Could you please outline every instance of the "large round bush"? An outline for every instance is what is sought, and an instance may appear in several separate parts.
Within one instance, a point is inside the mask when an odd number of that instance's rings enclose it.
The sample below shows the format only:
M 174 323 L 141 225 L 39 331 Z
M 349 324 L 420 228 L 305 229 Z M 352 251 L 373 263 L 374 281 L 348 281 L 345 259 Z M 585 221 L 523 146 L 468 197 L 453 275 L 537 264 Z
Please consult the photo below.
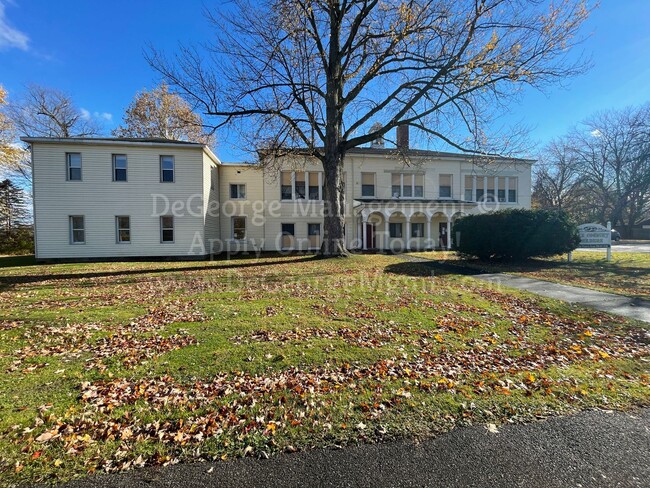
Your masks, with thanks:
M 571 221 L 566 213 L 561 211 L 514 209 L 509 209 L 484 214 L 465 216 L 456 222 L 453 229 L 457 252 L 463 255 L 477 257 L 481 259 L 495 259 L 518 260 L 534 257 L 552 256 L 569 252 L 576 248 L 580 242 L 577 226 Z

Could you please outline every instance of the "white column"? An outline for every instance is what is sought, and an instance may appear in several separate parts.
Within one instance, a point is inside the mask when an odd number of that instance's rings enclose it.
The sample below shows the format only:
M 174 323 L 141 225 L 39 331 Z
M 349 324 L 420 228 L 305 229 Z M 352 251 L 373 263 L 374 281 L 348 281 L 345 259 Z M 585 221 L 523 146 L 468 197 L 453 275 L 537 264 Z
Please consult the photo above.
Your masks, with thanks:
M 450 250 L 451 248 L 451 217 L 447 217 L 447 249 Z
M 367 220 L 364 219 L 362 222 L 362 240 L 363 238 L 362 244 L 362 248 L 363 250 L 367 250 Z
M 501 179 L 497 176 L 494 176 L 494 199 L 498 206 L 499 199 L 498 194 L 499 196 L 499 179 Z
M 384 242 L 384 249 L 389 249 L 390 234 L 389 233 L 389 218 L 385 216 L 385 221 Z
M 505 178 L 505 199 L 504 199 L 506 203 L 509 202 L 509 186 L 510 186 L 509 182 L 509 178 L 507 175 Z
M 426 235 L 426 243 L 425 247 L 433 247 L 433 244 L 431 240 L 431 220 L 428 216 L 427 220 Z
M 411 226 L 410 217 L 406 217 L 406 251 L 410 250 L 411 230 Z

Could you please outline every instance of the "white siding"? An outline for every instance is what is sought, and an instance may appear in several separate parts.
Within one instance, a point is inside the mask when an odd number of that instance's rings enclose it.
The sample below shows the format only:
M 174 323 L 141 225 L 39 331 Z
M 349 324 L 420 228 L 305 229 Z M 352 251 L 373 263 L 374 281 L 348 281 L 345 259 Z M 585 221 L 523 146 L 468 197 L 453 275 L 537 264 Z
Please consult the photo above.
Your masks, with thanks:
M 33 179 L 35 199 L 35 224 L 37 231 L 37 259 L 157 256 L 188 256 L 200 254 L 198 247 L 193 247 L 197 234 L 200 242 L 204 234 L 204 223 L 200 208 L 203 182 L 202 148 L 153 147 L 149 146 L 42 143 L 37 142 L 32 145 L 34 170 Z M 175 218 L 175 243 L 161 243 L 159 213 L 171 213 L 171 209 L 166 210 L 164 202 L 184 208 Z M 85 215 L 86 244 L 70 244 L 68 219 L 69 215 Z M 82 156 L 82 181 L 66 181 L 66 152 L 79 152 Z M 128 182 L 114 182 L 112 176 L 112 154 L 127 154 L 128 160 Z M 160 183 L 159 155 L 173 155 L 175 159 L 175 183 Z M 115 216 L 128 215 L 131 221 L 131 244 L 116 243 Z M 196 215 L 191 215 L 186 209 L 188 202 Z M 155 210 L 154 202 L 162 203 Z

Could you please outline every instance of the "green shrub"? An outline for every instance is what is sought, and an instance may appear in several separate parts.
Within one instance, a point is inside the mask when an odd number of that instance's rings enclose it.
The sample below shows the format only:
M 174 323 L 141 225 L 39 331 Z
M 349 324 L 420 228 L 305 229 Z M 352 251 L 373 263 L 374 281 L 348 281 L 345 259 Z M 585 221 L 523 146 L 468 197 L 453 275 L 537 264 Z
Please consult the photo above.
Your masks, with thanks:
M 577 227 L 569 218 L 566 212 L 543 210 L 510 209 L 488 213 L 463 217 L 454 224 L 453 232 L 456 242 L 456 249 L 459 254 L 467 256 L 474 256 L 484 260 L 491 259 L 515 260 L 556 255 L 566 253 L 576 248 L 580 242 Z
M 32 229 L 27 227 L 13 228 L 10 233 L 4 232 L 0 232 L 0 254 L 16 255 L 33 254 L 34 252 L 34 237 Z

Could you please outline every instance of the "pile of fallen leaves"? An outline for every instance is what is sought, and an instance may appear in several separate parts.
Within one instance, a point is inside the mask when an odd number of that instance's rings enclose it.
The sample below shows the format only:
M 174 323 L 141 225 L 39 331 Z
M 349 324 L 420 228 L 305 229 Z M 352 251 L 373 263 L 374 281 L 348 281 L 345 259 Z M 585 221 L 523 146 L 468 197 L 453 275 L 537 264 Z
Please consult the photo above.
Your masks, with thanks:
M 46 366 L 45 362 L 26 364 L 31 358 L 54 356 L 70 359 L 78 358 L 83 354 L 90 354 L 86 366 L 90 368 L 106 369 L 105 359 L 118 359 L 126 367 L 133 367 L 166 352 L 184 347 L 196 343 L 196 339 L 181 329 L 171 336 L 163 336 L 156 332 L 170 324 L 186 322 L 200 322 L 206 320 L 205 314 L 196 309 L 194 302 L 177 300 L 152 308 L 145 314 L 129 323 L 110 328 L 97 324 L 72 324 L 56 325 L 45 323 L 35 323 L 25 328 L 21 337 L 27 344 L 10 354 L 13 359 L 7 372 L 21 371 L 27 373 Z M 108 335 L 96 339 L 96 334 L 108 331 Z
M 387 323 L 370 325 L 355 332 L 348 328 L 327 330 L 311 328 L 281 332 L 257 331 L 246 338 L 238 337 L 238 341 L 281 341 L 308 340 L 315 337 L 338 337 L 355 342 L 376 332 L 385 340 L 409 334 L 419 338 L 417 353 L 378 361 L 371 364 L 332 364 L 306 369 L 292 367 L 285 370 L 260 374 L 237 372 L 221 374 L 209 381 L 181 382 L 172 377 L 134 379 L 121 378 L 82 383 L 80 394 L 84 406 L 83 413 L 60 417 L 40 417 L 35 426 L 19 433 L 19 441 L 27 446 L 36 444 L 41 452 L 53 447 L 73 457 L 96 443 L 111 441 L 119 442 L 119 447 L 109 459 L 96 458 L 97 467 L 108 471 L 150 464 L 167 464 L 181 456 L 202 457 L 202 444 L 211 437 L 225 444 L 237 439 L 260 438 L 272 444 L 274 437 L 290 426 L 304 425 L 315 431 L 331 429 L 333 421 L 329 409 L 332 395 L 372 393 L 384 399 L 373 403 L 362 402 L 359 407 L 369 420 L 378 419 L 418 391 L 442 391 L 453 394 L 511 394 L 516 391 L 554 395 L 562 383 L 569 385 L 577 399 L 581 394 L 580 387 L 569 378 L 550 379 L 543 370 L 589 361 L 602 363 L 605 376 L 607 359 L 636 358 L 650 355 L 650 345 L 635 335 L 616 329 L 594 328 L 583 322 L 559 317 L 537 306 L 534 302 L 489 290 L 480 291 L 481 296 L 502 306 L 504 313 L 499 319 L 510 321 L 507 339 L 495 337 L 488 332 L 466 341 L 464 348 L 445 348 L 445 336 L 470 327 L 472 318 L 459 329 L 448 314 L 439 319 L 438 327 L 426 332 L 435 338 L 435 349 L 420 341 L 425 332 Z M 157 442 L 168 446 L 167 454 L 135 455 L 134 445 L 141 442 Z M 145 405 L 149 412 L 159 412 L 165 420 L 143 419 L 123 407 Z M 529 332 L 541 325 L 549 327 L 551 337 L 541 343 L 528 339 Z M 187 412 L 181 417 L 174 416 L 177 411 Z

